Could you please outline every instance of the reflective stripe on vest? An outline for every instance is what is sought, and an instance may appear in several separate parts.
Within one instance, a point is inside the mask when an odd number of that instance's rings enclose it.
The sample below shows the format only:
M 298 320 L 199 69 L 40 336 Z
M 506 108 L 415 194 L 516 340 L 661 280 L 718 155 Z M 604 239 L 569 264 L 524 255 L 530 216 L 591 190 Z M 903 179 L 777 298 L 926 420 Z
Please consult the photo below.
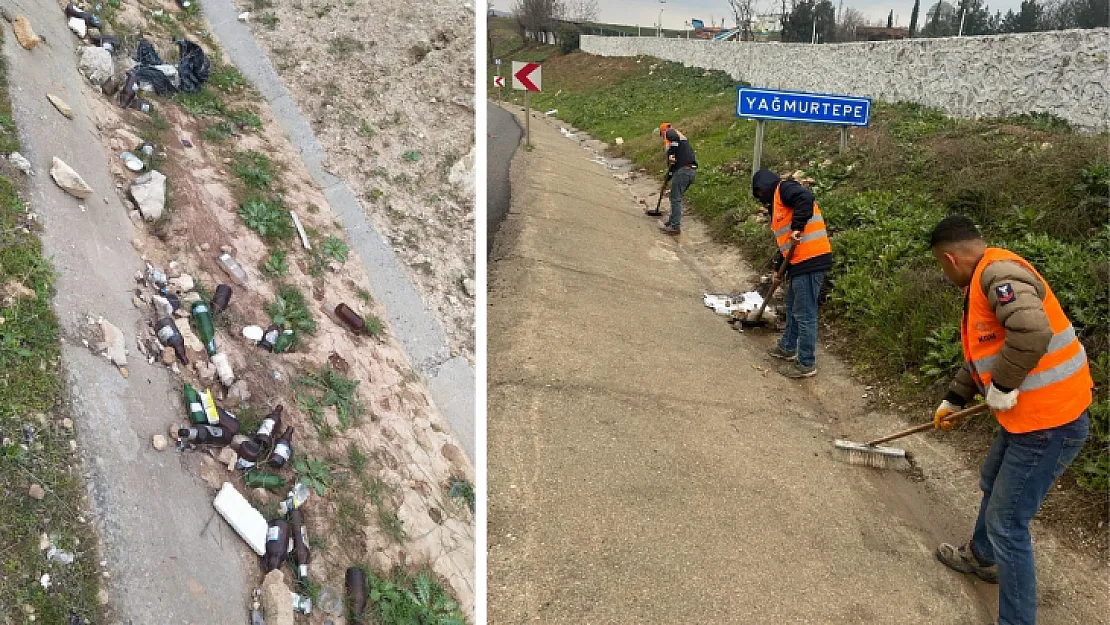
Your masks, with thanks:
M 964 354 L 976 382 L 982 391 L 991 384 L 992 371 L 1005 344 L 1006 329 L 998 320 L 982 287 L 982 272 L 994 261 L 1012 261 L 1021 264 L 1041 280 L 1045 293 L 1043 301 L 1044 312 L 1054 332 L 1045 353 L 1020 385 L 1016 406 L 1012 409 L 995 413 L 999 423 L 1010 433 L 1021 433 L 1052 428 L 1068 423 L 1082 414 L 1091 405 L 1093 384 L 1085 351 L 1074 329 L 1048 284 L 1027 261 L 1009 251 L 997 248 L 988 248 L 972 277 L 961 333 Z
M 814 201 L 813 214 L 807 222 L 793 255 L 791 264 L 797 264 L 818 256 L 831 253 L 832 249 L 828 237 L 823 216 L 818 205 Z M 778 248 L 785 255 L 791 247 L 791 226 L 793 218 L 793 209 L 785 205 L 781 200 L 780 189 L 776 188 L 774 199 L 772 218 L 772 229 L 775 235 Z

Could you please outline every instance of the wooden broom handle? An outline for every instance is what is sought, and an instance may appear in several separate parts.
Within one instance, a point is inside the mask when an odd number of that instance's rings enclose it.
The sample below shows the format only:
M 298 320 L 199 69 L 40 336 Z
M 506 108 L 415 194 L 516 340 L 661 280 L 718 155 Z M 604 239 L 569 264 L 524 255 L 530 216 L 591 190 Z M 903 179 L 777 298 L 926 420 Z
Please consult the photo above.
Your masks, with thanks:
M 869 442 L 867 446 L 874 446 L 913 434 L 935 428 L 934 423 L 930 422 L 901 431 L 873 441 Z M 944 417 L 942 421 L 946 423 L 952 423 L 987 411 L 989 407 L 985 404 L 980 404 L 969 408 L 952 413 Z

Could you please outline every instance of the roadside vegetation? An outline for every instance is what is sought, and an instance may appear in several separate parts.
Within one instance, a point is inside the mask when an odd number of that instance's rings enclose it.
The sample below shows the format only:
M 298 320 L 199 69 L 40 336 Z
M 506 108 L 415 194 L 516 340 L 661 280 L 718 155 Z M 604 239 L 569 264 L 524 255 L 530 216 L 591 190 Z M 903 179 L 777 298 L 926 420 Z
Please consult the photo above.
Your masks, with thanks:
M 55 623 L 101 623 L 103 617 L 98 601 L 99 577 L 97 544 L 88 517 L 83 517 L 85 491 L 75 450 L 70 445 L 75 436 L 67 411 L 61 376 L 59 327 L 50 305 L 54 292 L 54 271 L 49 259 L 44 257 L 32 208 L 20 198 L 21 174 L 0 165 L 0 621 Z M 0 153 L 6 154 L 20 149 L 7 88 L 8 67 L 0 56 Z M 53 547 L 76 557 L 70 565 L 60 553 L 49 551 Z
M 1110 254 L 1110 167 L 1106 136 L 1074 132 L 1063 120 L 1047 115 L 1027 115 L 1003 119 L 961 120 L 922 106 L 875 102 L 870 128 L 853 130 L 847 153 L 838 154 L 838 130 L 816 125 L 767 123 L 762 166 L 784 174 L 796 174 L 815 191 L 831 233 L 837 263 L 827 282 L 822 321 L 831 325 L 841 353 L 864 379 L 887 382 L 899 403 L 920 403 L 923 410 L 937 401 L 962 359 L 959 341 L 961 294 L 946 282 L 927 249 L 928 233 L 947 214 L 960 213 L 974 218 L 992 244 L 1012 249 L 1034 263 L 1058 295 L 1086 347 L 1098 390 L 1090 441 L 1063 481 L 1072 499 L 1067 515 L 1093 524 L 1106 521 L 1105 497 L 1110 486 L 1110 402 L 1107 398 L 1110 355 L 1108 258 Z M 522 45 L 518 36 L 490 21 L 496 55 L 506 59 L 544 60 L 544 91 L 531 99 L 535 110 L 557 109 L 559 118 L 611 144 L 620 136 L 624 143 L 611 151 L 660 176 L 663 172 L 660 141 L 650 131 L 668 120 L 690 137 L 699 161 L 698 179 L 687 194 L 690 205 L 721 240 L 738 246 L 756 267 L 766 262 L 776 249 L 749 189 L 755 122 L 734 117 L 736 82 L 728 75 L 648 58 L 598 58 L 580 52 L 561 54 L 553 46 Z M 981 436 L 970 438 L 985 449 L 989 433 L 980 421 Z M 506 90 L 506 99 L 522 99 Z

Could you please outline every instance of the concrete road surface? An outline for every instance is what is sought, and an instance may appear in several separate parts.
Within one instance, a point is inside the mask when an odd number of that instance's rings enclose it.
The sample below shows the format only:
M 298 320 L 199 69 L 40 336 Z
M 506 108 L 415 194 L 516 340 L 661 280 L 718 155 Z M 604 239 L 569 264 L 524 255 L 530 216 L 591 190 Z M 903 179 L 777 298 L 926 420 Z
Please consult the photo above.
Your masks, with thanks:
M 522 137 L 522 131 L 519 124 L 513 115 L 495 104 L 487 102 L 488 159 L 487 164 L 487 211 L 488 245 L 492 246 L 494 235 L 509 209 L 511 193 L 510 188 L 510 164 Z
M 579 144 L 560 135 L 554 120 L 532 120 L 534 152 L 519 152 L 512 167 L 513 203 L 491 258 L 489 318 L 489 624 L 546 624 L 873 624 L 985 625 L 995 618 L 997 588 L 952 572 L 935 561 L 933 551 L 938 542 L 967 540 L 978 501 L 976 477 L 935 434 L 908 442 L 921 459 L 921 472 L 879 471 L 840 463 L 832 454 L 832 439 L 849 433 L 861 438 L 904 426 L 897 416 L 868 412 L 863 388 L 853 383 L 844 366 L 822 350 L 816 379 L 796 383 L 779 376 L 764 353 L 774 339 L 758 332 L 737 333 L 700 302 L 707 287 L 743 287 L 752 276 L 716 249 L 692 218 L 678 240 L 661 235 L 638 202 L 658 193 L 654 181 L 624 181 Z M 1066 551 L 1040 526 L 1034 529 L 1041 572 L 1041 622 L 1052 625 L 1106 623 L 1106 566 Z

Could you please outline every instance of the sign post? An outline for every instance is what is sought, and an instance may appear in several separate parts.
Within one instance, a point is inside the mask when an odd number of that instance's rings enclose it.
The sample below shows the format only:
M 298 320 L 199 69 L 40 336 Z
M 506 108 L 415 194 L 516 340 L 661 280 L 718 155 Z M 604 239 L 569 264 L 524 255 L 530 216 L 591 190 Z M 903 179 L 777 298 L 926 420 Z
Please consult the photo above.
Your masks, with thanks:
M 840 127 L 840 153 L 846 152 L 849 126 L 869 126 L 871 98 L 755 88 L 740 86 L 737 90 L 737 117 L 757 120 L 756 136 L 752 170 L 753 174 L 760 168 L 765 121 L 772 120 L 836 125 Z
M 503 94 L 504 80 L 501 71 L 502 58 L 495 58 L 494 63 L 496 67 L 497 75 L 494 76 L 494 83 L 497 88 L 498 96 L 498 103 L 499 107 L 503 107 L 502 98 Z
M 514 90 L 525 90 L 526 128 L 526 145 L 530 147 L 530 91 L 541 91 L 541 71 L 540 64 L 514 61 L 512 65 L 512 85 Z

